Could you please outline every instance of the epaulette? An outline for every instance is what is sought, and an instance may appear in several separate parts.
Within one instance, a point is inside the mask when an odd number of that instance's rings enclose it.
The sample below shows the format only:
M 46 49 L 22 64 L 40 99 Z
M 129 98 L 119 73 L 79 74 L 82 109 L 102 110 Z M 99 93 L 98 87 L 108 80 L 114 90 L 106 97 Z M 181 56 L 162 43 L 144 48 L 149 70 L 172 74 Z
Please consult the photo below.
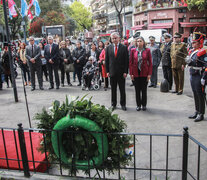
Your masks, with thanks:
M 200 49 L 197 54 L 198 57 L 200 57 L 206 54 L 206 50 L 204 49 Z

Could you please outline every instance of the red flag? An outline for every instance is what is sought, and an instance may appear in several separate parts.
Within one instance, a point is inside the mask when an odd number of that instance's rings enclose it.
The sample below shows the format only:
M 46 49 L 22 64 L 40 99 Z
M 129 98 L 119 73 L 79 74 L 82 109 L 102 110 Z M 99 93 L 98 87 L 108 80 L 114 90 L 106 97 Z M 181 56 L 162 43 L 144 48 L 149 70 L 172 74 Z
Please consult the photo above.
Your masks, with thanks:
M 30 9 L 28 11 L 28 16 L 30 19 L 31 21 L 33 18 L 33 16 Z

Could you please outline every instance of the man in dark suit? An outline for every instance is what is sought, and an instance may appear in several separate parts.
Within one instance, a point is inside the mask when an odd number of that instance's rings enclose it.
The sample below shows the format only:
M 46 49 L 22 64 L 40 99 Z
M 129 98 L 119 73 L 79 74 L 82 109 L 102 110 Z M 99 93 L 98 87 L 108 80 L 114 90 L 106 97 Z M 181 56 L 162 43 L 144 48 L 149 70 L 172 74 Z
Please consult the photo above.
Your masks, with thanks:
M 127 77 L 129 62 L 129 58 L 128 54 L 127 47 L 121 44 L 120 41 L 120 37 L 118 33 L 116 32 L 115 32 L 111 34 L 111 36 L 112 44 L 107 47 L 106 50 L 105 60 L 106 70 L 108 77 L 110 77 L 111 91 L 112 95 L 111 97 L 112 105 L 112 109 L 115 109 L 117 104 L 117 84 L 119 85 L 120 93 L 120 102 L 122 109 L 122 110 L 126 111 L 126 102 L 125 83 L 125 78 Z
M 52 36 L 48 36 L 48 43 L 45 47 L 44 50 L 45 59 L 47 60 L 47 66 L 49 73 L 50 86 L 49 89 L 53 89 L 54 87 L 53 74 L 53 70 L 55 75 L 56 89 L 59 89 L 60 84 L 58 71 L 59 65 L 59 47 L 58 45 L 53 43 L 53 38 Z
M 30 43 L 29 44 L 26 48 L 26 55 L 25 55 L 27 59 L 29 66 L 31 74 L 31 91 L 34 91 L 35 89 L 35 71 L 36 71 L 38 79 L 39 87 L 40 90 L 44 90 L 43 86 L 42 71 L 42 62 L 40 58 L 41 54 L 40 47 L 35 44 L 34 43 L 34 38 L 32 37 L 30 37 L 29 40 Z

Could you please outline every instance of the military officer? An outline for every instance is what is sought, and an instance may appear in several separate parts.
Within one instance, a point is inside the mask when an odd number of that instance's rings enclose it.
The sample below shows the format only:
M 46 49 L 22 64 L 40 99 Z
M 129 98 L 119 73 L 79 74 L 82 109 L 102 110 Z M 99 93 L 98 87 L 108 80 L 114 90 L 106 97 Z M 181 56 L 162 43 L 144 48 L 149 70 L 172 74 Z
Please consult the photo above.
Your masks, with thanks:
M 207 76 L 207 69 L 206 71 L 207 63 L 207 55 L 205 50 L 203 47 L 203 42 L 205 38 L 204 34 L 198 32 L 194 32 L 193 34 L 193 38 L 192 45 L 193 49 L 189 51 L 189 55 L 186 59 L 186 62 L 188 62 L 190 67 L 190 81 L 194 97 L 195 105 L 195 113 L 188 118 L 192 119 L 196 119 L 193 121 L 197 122 L 201 121 L 204 119 L 205 107 L 205 99 L 206 101 L 205 92 L 205 87 Z
M 152 57 L 152 61 L 153 67 L 151 78 L 150 80 L 151 84 L 150 83 L 149 87 L 153 87 L 156 88 L 157 84 L 157 72 L 159 64 L 160 64 L 161 54 L 160 50 L 158 46 L 155 42 L 155 37 L 153 36 L 151 36 L 149 37 L 150 43 L 148 47 L 150 49 Z
M 171 34 L 167 33 L 164 34 L 164 38 L 165 42 L 161 45 L 161 55 L 162 55 L 161 59 L 163 72 L 164 78 L 168 81 L 169 85 L 169 89 L 171 90 L 173 82 L 172 77 L 171 59 L 170 55 L 171 45 L 171 41 L 172 37 Z
M 185 62 L 185 57 L 187 56 L 188 52 L 187 53 L 187 48 L 186 44 L 181 42 L 181 38 L 182 36 L 181 34 L 176 32 L 174 35 L 174 41 L 171 45 L 171 49 L 170 53 L 172 65 L 172 70 L 175 86 L 175 91 L 173 91 L 173 93 L 177 93 L 177 95 L 181 95 L 183 93 L 184 79 L 184 71 L 186 63 Z

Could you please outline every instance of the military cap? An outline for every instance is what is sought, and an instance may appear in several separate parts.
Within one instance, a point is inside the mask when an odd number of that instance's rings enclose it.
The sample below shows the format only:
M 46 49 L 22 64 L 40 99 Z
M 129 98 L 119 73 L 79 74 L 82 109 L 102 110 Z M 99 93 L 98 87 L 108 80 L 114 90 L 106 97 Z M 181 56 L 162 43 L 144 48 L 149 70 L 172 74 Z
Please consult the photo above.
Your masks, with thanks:
M 155 37 L 153 36 L 149 36 L 150 41 L 151 40 L 155 40 Z
M 200 41 L 205 39 L 206 35 L 202 33 L 198 32 L 193 32 L 193 36 L 192 40 L 195 41 Z
M 164 38 L 170 38 L 171 40 L 172 36 L 172 35 L 168 33 L 164 33 L 163 37 L 164 35 Z
M 174 34 L 174 38 L 181 38 L 182 36 L 180 33 L 176 32 Z

